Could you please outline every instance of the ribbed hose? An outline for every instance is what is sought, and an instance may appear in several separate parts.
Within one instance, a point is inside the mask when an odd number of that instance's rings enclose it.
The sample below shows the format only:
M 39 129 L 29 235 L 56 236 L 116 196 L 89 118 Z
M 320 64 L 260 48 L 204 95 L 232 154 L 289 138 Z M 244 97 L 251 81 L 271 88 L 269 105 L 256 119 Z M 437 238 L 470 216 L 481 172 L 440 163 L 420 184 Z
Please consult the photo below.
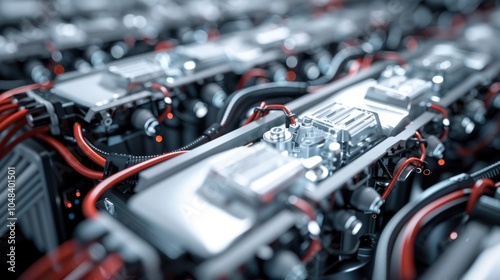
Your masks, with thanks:
M 204 144 L 210 141 L 210 139 L 208 136 L 204 135 L 203 135 L 198 138 L 194 140 L 190 143 L 182 147 L 172 151 L 170 152 L 176 152 L 188 150 L 191 150 Z
M 96 152 L 105 158 L 109 156 L 111 153 L 104 151 L 95 146 L 95 145 L 86 139 L 85 138 L 86 143 Z M 152 158 L 157 157 L 162 154 L 155 155 L 151 155 L 145 156 L 135 155 L 119 154 L 120 155 L 133 157 L 134 158 L 143 159 L 143 161 Z M 119 153 L 115 153 L 117 154 Z
M 93 150 L 106 158 L 106 162 L 104 170 L 104 177 L 108 177 L 124 169 L 156 157 L 160 156 L 162 155 L 156 155 L 140 156 L 105 152 L 98 148 L 88 140 L 84 139 Z M 191 150 L 204 144 L 220 136 L 223 131 L 223 127 L 218 124 L 214 124 L 204 131 L 203 135 L 202 135 L 190 143 L 169 153 L 173 153 L 182 151 Z M 137 174 L 130 177 L 125 180 L 126 183 L 133 185 L 137 184 L 138 178 Z
M 476 181 L 481 180 L 479 179 L 484 179 L 488 178 L 494 180 L 492 181 L 496 181 L 497 177 L 500 177 L 500 161 L 497 162 L 470 175 Z

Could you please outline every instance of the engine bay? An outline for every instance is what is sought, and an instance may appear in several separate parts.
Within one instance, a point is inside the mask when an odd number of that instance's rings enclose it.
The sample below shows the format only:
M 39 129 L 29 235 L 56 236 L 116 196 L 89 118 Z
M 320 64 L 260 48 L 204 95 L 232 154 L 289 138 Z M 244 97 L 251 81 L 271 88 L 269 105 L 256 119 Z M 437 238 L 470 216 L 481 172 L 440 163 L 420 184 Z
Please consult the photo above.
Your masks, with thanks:
M 5 92 L 0 95 L 0 164 L 6 173 L 2 190 L 2 252 L 8 275 L 22 279 L 494 279 L 499 275 L 500 175 L 500 9 L 497 1 L 252 1 L 88 1 L 0 1 L 0 89 Z

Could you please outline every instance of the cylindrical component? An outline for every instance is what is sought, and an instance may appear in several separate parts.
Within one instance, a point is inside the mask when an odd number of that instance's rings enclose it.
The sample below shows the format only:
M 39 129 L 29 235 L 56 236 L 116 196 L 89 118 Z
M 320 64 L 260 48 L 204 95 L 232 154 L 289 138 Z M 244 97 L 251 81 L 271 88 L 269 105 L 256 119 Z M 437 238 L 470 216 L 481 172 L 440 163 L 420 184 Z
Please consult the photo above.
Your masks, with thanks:
M 92 66 L 88 62 L 83 59 L 76 59 L 73 65 L 75 69 L 76 70 L 80 72 L 85 73 L 89 72 L 92 68 Z
M 13 103 L 18 103 L 22 100 L 28 99 L 33 100 L 31 97 L 27 97 L 29 96 L 25 93 L 19 93 L 19 94 L 12 96 L 12 98 L 11 98 Z
M 208 112 L 208 109 L 205 103 L 197 99 L 192 99 L 188 101 L 186 105 L 186 110 L 190 113 L 194 114 L 195 117 L 199 119 L 201 119 L 205 117 Z
M 353 192 L 349 203 L 357 209 L 362 211 L 375 213 L 378 214 L 380 213 L 380 208 L 384 202 L 381 197 L 374 188 L 366 187 L 362 187 Z
M 51 80 L 51 74 L 50 70 L 45 67 L 41 62 L 36 60 L 32 60 L 32 61 L 27 62 L 25 68 L 26 73 L 30 76 L 35 83 L 43 83 L 47 82 Z
M 450 134 L 450 138 L 463 142 L 470 141 L 475 135 L 477 131 L 476 123 L 468 117 L 463 115 L 453 117 L 450 121 L 451 121 Z
M 325 138 L 322 136 L 312 136 L 310 137 L 304 137 L 300 142 L 299 146 L 300 150 L 299 155 L 302 158 L 307 158 L 320 155 L 320 150 L 322 146 L 323 146 L 325 142 Z
M 18 105 L 22 107 L 23 106 L 27 106 L 32 104 L 36 102 L 33 98 L 29 97 L 24 97 L 16 96 L 12 98 L 12 103 L 18 104 Z
M 217 84 L 213 83 L 211 83 L 202 88 L 201 97 L 203 101 L 215 107 L 221 109 L 227 96 L 226 92 Z
M 332 215 L 332 216 L 334 228 L 338 231 L 350 233 L 350 234 L 355 235 L 361 230 L 362 226 L 362 222 L 353 214 L 345 210 L 340 210 L 336 212 Z
M 33 114 L 29 114 L 26 116 L 27 122 L 30 127 L 38 127 L 46 125 L 48 125 L 51 123 L 50 116 L 46 111 L 42 111 L 42 112 L 35 113 Z
M 439 139 L 439 138 L 433 135 L 431 135 L 427 137 L 427 155 L 431 157 L 438 158 L 442 158 L 445 148 L 443 144 Z
M 291 149 L 292 145 L 292 134 L 285 128 L 281 126 L 279 127 L 274 127 L 272 128 L 268 131 L 264 133 L 263 138 L 266 142 L 270 144 L 277 149 L 281 151 L 288 151 Z
M 272 65 L 269 68 L 269 76 L 273 82 L 279 82 L 286 81 L 287 69 L 282 65 L 277 63 Z
M 416 170 L 416 166 L 412 165 L 414 164 L 409 164 L 401 173 L 397 179 L 397 180 L 402 182 L 407 180 L 406 179 L 412 174 L 412 172 Z M 396 172 L 399 168 L 407 159 L 405 156 L 398 161 L 394 170 L 394 173 L 397 173 Z
M 317 65 L 313 62 L 309 60 L 307 60 L 303 62 L 300 67 L 301 74 L 308 80 L 313 80 L 317 79 L 320 75 L 321 74 L 319 69 Z
M 153 114 L 149 110 L 145 109 L 138 109 L 133 112 L 131 120 L 133 126 L 138 129 L 144 129 L 145 133 L 149 136 L 153 136 L 157 134 L 158 133 L 159 123 Z
M 351 140 L 351 136 L 348 131 L 344 130 L 340 130 L 337 135 L 337 140 L 340 144 L 341 147 L 340 160 L 339 164 L 342 165 L 346 162 L 350 151 L 349 146 L 349 141 Z
M 23 108 L 28 110 L 30 114 L 41 113 L 46 112 L 47 110 L 45 106 L 45 105 L 38 103 L 31 103 L 24 106 L 23 107 Z
M 116 59 L 120 59 L 122 58 L 128 53 L 129 49 L 128 45 L 124 42 L 122 41 L 120 41 L 116 43 L 110 48 L 110 53 L 113 58 Z
M 324 146 L 324 157 L 329 160 L 328 161 L 327 167 L 331 170 L 335 170 L 340 167 L 340 163 L 341 145 L 337 142 L 331 142 Z
M 181 39 L 179 40 L 184 44 L 192 43 L 194 40 L 194 31 L 189 27 L 183 27 L 178 30 L 178 32 L 177 37 Z
M 293 280 L 307 279 L 307 271 L 305 267 L 297 256 L 293 253 L 289 251 L 280 251 L 276 253 L 272 259 L 264 264 L 264 269 L 267 276 L 271 279 L 295 279 Z
M 85 54 L 91 65 L 97 68 L 105 67 L 104 66 L 105 64 L 110 61 L 110 58 L 108 54 L 97 46 L 92 46 L 88 47 Z

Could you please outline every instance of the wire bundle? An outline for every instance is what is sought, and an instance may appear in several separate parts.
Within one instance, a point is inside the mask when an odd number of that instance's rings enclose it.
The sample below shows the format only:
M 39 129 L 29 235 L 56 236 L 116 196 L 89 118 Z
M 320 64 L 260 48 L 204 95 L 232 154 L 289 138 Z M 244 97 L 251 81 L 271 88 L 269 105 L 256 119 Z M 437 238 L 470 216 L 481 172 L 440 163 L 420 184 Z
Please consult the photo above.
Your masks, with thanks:
M 440 182 L 426 190 L 415 199 L 399 210 L 386 226 L 379 239 L 376 252 L 374 266 L 373 279 L 388 279 L 392 276 L 404 279 L 411 279 L 416 276 L 414 258 L 412 249 L 416 235 L 422 226 L 423 221 L 432 214 L 452 205 L 465 196 L 469 196 L 466 205 L 466 211 L 471 211 L 477 201 L 477 199 L 484 191 L 488 187 L 499 187 L 500 184 L 493 184 L 493 180 L 499 179 L 500 169 L 500 162 L 498 162 L 472 174 L 461 174 Z M 400 248 L 398 255 L 398 265 L 402 265 L 402 269 L 398 272 L 397 277 L 391 274 L 390 260 L 396 248 Z M 398 244 L 398 240 L 403 240 L 403 244 Z M 401 233 L 402 238 L 398 239 Z

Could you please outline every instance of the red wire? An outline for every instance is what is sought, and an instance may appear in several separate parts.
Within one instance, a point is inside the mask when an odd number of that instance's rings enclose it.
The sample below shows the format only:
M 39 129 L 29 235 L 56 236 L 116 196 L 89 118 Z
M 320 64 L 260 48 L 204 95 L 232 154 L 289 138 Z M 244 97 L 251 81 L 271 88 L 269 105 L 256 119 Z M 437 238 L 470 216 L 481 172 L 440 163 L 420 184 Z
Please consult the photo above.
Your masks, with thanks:
M 314 208 L 306 201 L 298 197 L 293 197 L 293 199 L 290 199 L 290 203 L 299 210 L 304 213 L 308 216 L 309 220 L 314 221 L 316 220 L 316 216 Z
M 11 109 L 11 110 L 3 112 L 0 115 L 0 123 L 2 123 L 4 121 L 11 115 L 17 111 L 17 109 Z
M 443 117 L 445 119 L 449 120 L 448 114 L 445 108 L 433 103 L 432 102 L 429 106 L 429 108 L 439 112 Z M 445 141 L 448 135 L 449 131 L 448 127 L 445 127 L 439 139 L 440 139 L 441 142 Z
M 263 110 L 266 105 L 266 102 L 262 101 L 259 107 L 259 110 L 253 112 L 247 119 L 244 123 L 243 126 L 247 125 L 247 124 L 256 120 L 260 118 L 262 113 L 261 110 Z
M 49 127 L 40 127 L 35 129 L 26 132 L 18 137 L 13 141 L 12 141 L 5 147 L 4 147 L 0 153 L 0 159 L 1 159 L 18 144 L 30 137 L 50 131 Z
M 256 120 L 256 116 L 257 112 L 253 112 L 247 119 L 243 124 L 242 126 L 244 126 Z
M 473 185 L 471 194 L 470 195 L 467 204 L 466 209 L 469 214 L 473 211 L 475 205 L 479 199 L 479 198 L 485 191 L 487 187 L 495 187 L 495 183 L 492 180 L 488 179 L 482 179 L 480 180 L 479 180 Z
M 11 99 L 3 99 L 1 100 L 0 101 L 0 106 L 3 105 L 7 104 L 11 104 L 12 100 L 11 102 Z
M 402 238 L 403 242 L 401 258 L 401 272 L 400 279 L 414 279 L 416 275 L 414 256 L 414 245 L 417 234 L 423 226 L 423 221 L 437 209 L 466 195 L 465 190 L 458 190 L 436 200 L 426 206 L 414 215 L 405 227 L 402 234 Z
M 263 112 L 260 110 L 256 112 L 255 120 L 259 119 L 263 114 L 264 116 L 264 112 Z M 261 102 L 260 107 L 262 109 L 267 106 L 266 102 L 262 101 L 264 102 Z
M 25 126 L 27 122 L 25 119 L 22 119 L 16 123 L 5 136 L 3 140 L 0 143 L 0 150 L 3 150 L 3 148 L 15 134 L 19 131 Z
M 359 59 L 355 59 L 352 63 L 348 73 L 348 76 L 352 76 L 357 74 L 360 70 L 362 67 L 362 63 L 363 59 L 361 58 L 357 58 Z
M 143 170 L 155 165 L 159 163 L 170 159 L 187 152 L 188 151 L 179 151 L 181 152 L 168 153 L 148 160 L 137 164 L 114 174 L 101 182 L 93 188 L 90 191 L 85 197 L 83 201 L 82 206 L 83 214 L 88 218 L 96 217 L 98 215 L 98 211 L 96 210 L 95 205 L 99 197 L 107 190 L 111 188 L 116 184 L 121 181 Z
M 426 155 L 426 149 L 425 145 L 422 140 L 423 140 L 423 137 L 421 133 L 417 130 L 415 133 L 415 134 L 417 138 L 420 142 L 419 144 L 421 152 L 420 161 L 423 162 L 425 161 Z
M 363 59 L 361 65 L 361 69 L 365 69 L 370 67 L 374 59 L 374 56 L 372 55 L 366 55 Z
M 298 197 L 294 197 L 294 198 L 289 200 L 290 203 L 299 210 L 308 216 L 309 220 L 316 221 L 316 216 L 314 208 L 306 201 Z M 321 241 L 317 238 L 312 238 L 308 249 L 302 258 L 302 262 L 305 263 L 309 262 L 322 248 Z
M 283 110 L 287 114 L 287 118 L 289 115 L 290 123 L 292 124 L 296 124 L 296 122 L 293 116 L 291 116 L 292 114 L 288 107 L 284 106 L 286 105 L 276 104 L 269 104 L 271 105 L 266 105 L 267 110 L 268 109 L 272 109 Z
M 100 172 L 89 169 L 80 163 L 75 157 L 65 146 L 55 139 L 49 136 L 43 135 L 37 135 L 38 138 L 42 140 L 51 145 L 54 149 L 58 151 L 67 163 L 76 171 L 82 175 L 89 178 L 101 180 L 103 177 L 103 172 Z
M 394 187 L 398 180 L 398 178 L 407 166 L 411 164 L 420 165 L 421 163 L 420 159 L 416 158 L 409 158 L 399 167 L 393 176 L 389 184 L 382 195 L 382 199 L 386 200 L 389 195 Z
M 8 127 L 22 119 L 25 118 L 28 113 L 28 110 L 24 109 L 19 111 L 9 116 L 1 122 L 0 123 L 0 133 L 6 130 Z
M 443 115 L 444 118 L 448 119 L 448 114 L 445 108 L 442 107 L 434 103 L 432 103 L 429 105 L 429 109 L 430 108 L 439 112 Z
M 296 120 L 295 119 L 292 115 L 292 113 L 289 109 L 289 108 L 284 105 L 274 104 L 273 104 L 265 106 L 269 109 L 277 109 L 285 111 L 288 116 L 289 116 L 290 122 L 290 123 L 295 125 L 296 124 Z
M 153 88 L 160 91 L 164 94 L 165 97 L 170 98 L 171 98 L 171 96 L 167 88 L 160 84 L 154 83 L 150 86 Z M 157 119 L 160 123 L 172 112 L 172 105 L 170 104 L 169 103 L 163 112 Z
M 121 258 L 118 253 L 113 253 L 105 258 L 101 263 L 95 266 L 93 270 L 92 270 L 83 277 L 82 280 L 105 280 L 112 279 L 124 266 L 123 262 Z
M 46 83 L 40 84 L 34 84 L 22 86 L 14 89 L 7 91 L 0 95 L 0 101 L 7 99 L 15 95 L 29 91 L 42 88 L 43 89 L 48 89 L 52 87 L 53 85 L 53 81 L 51 81 Z
M 4 113 L 2 112 L 7 111 L 9 110 L 18 108 L 19 105 L 18 104 L 8 103 L 6 104 L 0 104 L 0 113 Z M 10 100 L 6 100 L 4 101 L 8 101 Z
M 317 238 L 313 239 L 311 239 L 311 242 L 306 252 L 302 258 L 303 259 L 301 259 L 303 263 L 307 263 L 313 259 L 313 257 L 317 255 L 317 253 L 321 251 L 322 247 L 321 241 Z
M 406 41 L 405 46 L 409 52 L 415 52 L 418 48 L 419 44 L 418 40 L 416 36 L 410 36 Z
M 242 76 L 238 82 L 235 90 L 239 90 L 243 88 L 248 82 L 250 79 L 255 78 L 267 78 L 267 73 L 264 69 L 258 68 L 253 68 L 249 70 L 244 74 Z
M 296 121 L 291 112 L 285 105 L 277 104 L 272 104 L 268 105 L 264 102 L 263 101 L 260 105 L 259 110 L 258 110 L 251 115 L 250 116 L 244 123 L 243 126 L 247 124 L 260 118 L 262 113 L 261 111 L 265 109 L 264 115 L 269 110 L 283 110 L 289 119 L 291 124 L 296 124 Z
M 72 257 L 76 257 L 79 245 L 76 241 L 72 240 L 68 240 L 60 245 L 51 252 L 47 254 L 37 261 L 31 266 L 20 276 L 19 280 L 44 279 L 61 279 L 66 275 L 61 275 L 62 270 L 68 271 L 66 270 L 69 265 L 67 261 L 65 263 L 64 261 Z M 52 277 L 47 277 L 47 273 L 52 273 L 59 276 L 58 278 Z M 80 258 L 73 258 L 72 263 L 79 259 Z M 80 257 L 84 257 L 83 253 Z M 74 263 L 72 267 L 75 267 Z M 72 270 L 69 270 L 67 274 Z
M 382 195 L 382 199 L 386 200 L 398 181 L 398 179 L 401 174 L 404 170 L 405 168 L 411 164 L 416 164 L 414 165 L 420 166 L 423 162 L 425 160 L 426 154 L 425 144 L 421 142 L 419 146 L 420 146 L 421 154 L 420 158 L 414 158 L 416 157 L 409 158 L 401 164 L 399 168 L 396 171 L 388 185 Z M 419 141 L 423 140 L 423 138 L 420 132 L 416 130 L 416 136 Z
M 82 126 L 79 123 L 75 122 L 73 129 L 74 136 L 76 140 L 76 142 L 79 148 L 94 162 L 102 167 L 104 167 L 106 163 L 106 159 L 101 156 L 92 149 L 85 140 L 83 134 L 82 130 Z

